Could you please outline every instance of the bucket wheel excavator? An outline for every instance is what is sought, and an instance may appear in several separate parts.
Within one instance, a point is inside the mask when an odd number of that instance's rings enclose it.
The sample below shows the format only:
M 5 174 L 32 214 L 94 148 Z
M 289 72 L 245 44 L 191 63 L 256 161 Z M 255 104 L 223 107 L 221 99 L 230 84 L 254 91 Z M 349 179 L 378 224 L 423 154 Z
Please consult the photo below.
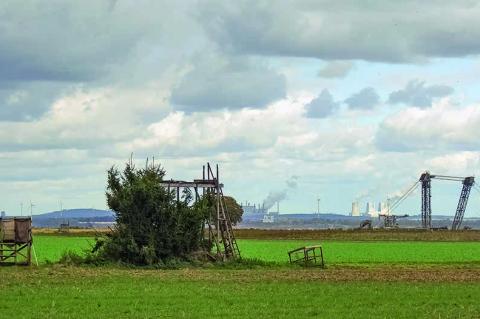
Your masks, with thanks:
M 422 173 L 418 181 L 399 198 L 392 205 L 392 209 L 396 208 L 404 200 L 415 190 L 418 185 L 421 185 L 421 212 L 422 228 L 429 229 L 432 227 L 431 222 L 432 215 L 431 200 L 432 195 L 431 188 L 431 182 L 433 179 L 450 181 L 461 182 L 462 184 L 462 188 L 456 210 L 452 225 L 452 230 L 459 230 L 463 220 L 469 197 L 472 188 L 475 184 L 475 180 L 474 176 L 463 177 L 432 174 L 427 171 Z

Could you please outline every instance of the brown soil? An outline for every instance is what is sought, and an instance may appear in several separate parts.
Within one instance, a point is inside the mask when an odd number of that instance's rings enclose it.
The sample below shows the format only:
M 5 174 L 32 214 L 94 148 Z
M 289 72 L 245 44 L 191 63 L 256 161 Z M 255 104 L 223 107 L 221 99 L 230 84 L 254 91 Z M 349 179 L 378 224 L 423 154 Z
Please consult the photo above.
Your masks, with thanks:
M 312 268 L 308 269 L 296 268 L 276 268 L 244 269 L 235 270 L 227 269 L 207 269 L 189 268 L 177 270 L 163 270 L 127 269 L 107 267 L 71 267 L 53 266 L 34 269 L 25 268 L 25 271 L 15 271 L 9 272 L 9 278 L 16 277 L 20 280 L 36 280 L 40 277 L 53 277 L 57 280 L 72 280 L 76 278 L 99 277 L 105 276 L 112 277 L 118 276 L 140 278 L 147 277 L 160 278 L 165 280 L 186 281 L 231 282 L 276 282 L 280 281 L 303 282 L 466 282 L 480 282 L 480 268 L 428 267 L 384 267 L 374 268 L 346 267 L 326 269 Z
M 72 228 L 67 232 L 59 232 L 57 228 L 33 228 L 32 232 L 35 235 L 40 235 L 63 236 L 76 236 L 74 237 L 80 236 L 93 237 L 99 234 L 104 234 L 108 233 L 112 230 L 108 228 Z
M 460 231 L 440 230 L 431 231 L 418 229 L 397 229 L 387 230 L 383 229 L 367 230 L 273 230 L 251 229 L 236 229 L 235 234 L 236 238 L 251 239 L 289 239 L 293 240 L 297 239 L 308 240 L 342 240 L 365 241 L 375 241 L 379 240 L 386 241 L 475 241 L 480 241 L 480 230 L 464 230 Z

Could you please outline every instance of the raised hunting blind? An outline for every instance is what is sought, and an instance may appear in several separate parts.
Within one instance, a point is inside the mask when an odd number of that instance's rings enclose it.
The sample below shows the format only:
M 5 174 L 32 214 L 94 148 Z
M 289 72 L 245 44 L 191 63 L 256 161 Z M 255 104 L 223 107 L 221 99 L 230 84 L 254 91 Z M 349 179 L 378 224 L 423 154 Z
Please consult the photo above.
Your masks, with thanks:
M 10 264 L 21 265 L 31 265 L 32 239 L 32 221 L 31 217 L 14 217 L 4 218 L 6 217 L 0 219 L 0 265 Z
M 234 235 L 230 216 L 228 212 L 223 193 L 223 185 L 219 180 L 219 168 L 217 164 L 214 171 L 209 163 L 203 166 L 202 179 L 194 179 L 191 183 L 190 181 L 166 180 L 162 182 L 162 185 L 167 188 L 169 192 L 175 190 L 177 202 L 180 198 L 181 189 L 193 189 L 195 202 L 200 199 L 200 191 L 203 196 L 210 194 L 214 199 L 214 212 L 215 216 L 210 216 L 206 223 L 209 241 L 213 244 L 213 258 L 217 260 L 222 260 L 237 259 L 241 257 L 239 249 Z

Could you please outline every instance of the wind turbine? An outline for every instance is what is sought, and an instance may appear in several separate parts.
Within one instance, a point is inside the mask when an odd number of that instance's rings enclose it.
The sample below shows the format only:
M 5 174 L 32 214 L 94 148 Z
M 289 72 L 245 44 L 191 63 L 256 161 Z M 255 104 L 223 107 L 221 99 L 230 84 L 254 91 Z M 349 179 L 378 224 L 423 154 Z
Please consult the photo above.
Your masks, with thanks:
M 30 213 L 32 217 L 33 213 L 33 207 L 37 206 L 30 201 Z
M 317 201 L 317 216 L 319 219 L 320 215 L 320 202 L 321 200 L 318 196 Z

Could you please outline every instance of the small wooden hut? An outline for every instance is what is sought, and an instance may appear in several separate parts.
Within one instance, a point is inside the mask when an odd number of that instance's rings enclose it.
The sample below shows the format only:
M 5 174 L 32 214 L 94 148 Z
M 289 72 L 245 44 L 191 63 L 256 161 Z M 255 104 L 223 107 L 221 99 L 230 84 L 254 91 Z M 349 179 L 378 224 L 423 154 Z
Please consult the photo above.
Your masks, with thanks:
M 9 218 L 0 218 L 0 265 L 8 264 L 27 265 L 31 265 L 32 235 L 32 221 L 31 217 L 9 217 Z

